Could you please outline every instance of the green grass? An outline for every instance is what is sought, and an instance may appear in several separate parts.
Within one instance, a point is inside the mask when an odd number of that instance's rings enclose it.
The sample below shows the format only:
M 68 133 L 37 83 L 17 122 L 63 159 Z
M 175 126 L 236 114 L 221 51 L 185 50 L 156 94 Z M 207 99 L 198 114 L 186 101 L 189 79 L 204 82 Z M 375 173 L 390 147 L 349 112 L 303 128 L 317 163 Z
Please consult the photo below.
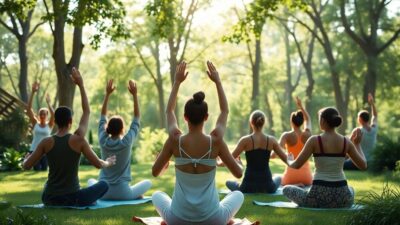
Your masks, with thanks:
M 351 212 L 335 211 L 313 211 L 298 209 L 282 209 L 267 207 L 256 206 L 252 204 L 252 200 L 267 201 L 272 201 L 277 200 L 286 201 L 285 197 L 281 196 L 268 196 L 264 194 L 245 195 L 245 202 L 236 217 L 242 218 L 245 217 L 252 221 L 258 220 L 264 224 L 299 224 L 303 225 L 312 224 L 344 224 L 345 216 Z M 28 213 L 40 215 L 44 214 L 51 218 L 57 224 L 67 224 L 86 225 L 105 224 L 109 225 L 124 224 L 137 224 L 129 221 L 133 215 L 144 217 L 149 216 L 159 216 L 150 202 L 149 203 L 135 206 L 121 206 L 103 209 L 93 210 L 47 209 L 23 209 Z M 47 172 L 39 172 L 27 171 L 25 172 L 16 172 L 0 173 L 0 200 L 10 201 L 13 206 L 24 204 L 34 204 L 41 203 L 41 192 L 47 177 Z M 389 174 L 375 175 L 365 172 L 353 171 L 355 172 L 346 172 L 349 183 L 356 190 L 356 201 L 367 195 L 369 191 L 381 192 L 385 182 L 395 186 L 400 185 L 400 180 L 394 178 Z M 151 177 L 151 164 L 132 165 L 132 174 L 135 182 L 142 179 L 151 179 L 154 185 L 147 194 L 148 195 L 157 190 L 164 191 L 170 195 L 172 195 L 174 184 L 174 171 L 171 165 L 168 172 L 157 178 Z M 97 177 L 99 171 L 92 167 L 86 166 L 82 166 L 79 173 L 81 185 L 86 186 L 87 179 Z M 218 168 L 217 177 L 217 184 L 218 188 L 224 188 L 225 181 L 229 179 L 234 179 L 225 168 Z M 282 173 L 284 168 L 283 164 L 277 160 L 272 160 L 271 165 L 273 173 Z

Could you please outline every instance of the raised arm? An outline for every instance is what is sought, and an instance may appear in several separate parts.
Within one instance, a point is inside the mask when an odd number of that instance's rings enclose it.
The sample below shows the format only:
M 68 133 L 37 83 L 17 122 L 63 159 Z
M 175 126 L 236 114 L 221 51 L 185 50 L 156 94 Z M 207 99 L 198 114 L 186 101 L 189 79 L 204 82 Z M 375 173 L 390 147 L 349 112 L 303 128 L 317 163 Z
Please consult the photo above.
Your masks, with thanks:
M 303 114 L 304 118 L 304 130 L 308 130 L 311 131 L 311 122 L 309 114 L 305 108 L 303 106 L 301 101 L 299 97 L 296 97 L 296 104 L 299 110 L 301 110 Z
M 229 112 L 228 104 L 219 75 L 219 74 L 212 62 L 208 61 L 207 60 L 207 65 L 208 69 L 207 73 L 210 79 L 215 83 L 217 90 L 218 97 L 220 109 L 220 113 L 217 120 L 215 128 L 211 133 L 214 137 L 218 139 L 222 139 L 224 135 L 226 127 L 227 120 Z
M 86 93 L 84 86 L 83 80 L 79 70 L 74 67 L 72 70 L 71 78 L 74 83 L 78 86 L 81 94 L 81 100 L 82 110 L 83 112 L 80 120 L 78 129 L 74 132 L 77 136 L 85 137 L 87 131 L 89 120 L 90 111 L 88 99 Z
M 109 79 L 111 80 L 108 80 L 106 87 L 106 93 L 104 98 L 102 107 L 101 111 L 101 115 L 107 116 L 105 115 L 107 115 L 107 111 L 109 98 L 112 93 L 115 89 L 115 86 L 113 86 L 113 79 Z
M 367 161 L 361 147 L 360 143 L 362 138 L 362 134 L 360 128 L 356 128 L 358 129 L 354 129 L 351 135 L 351 139 L 352 143 L 349 144 L 347 153 L 349 157 L 350 157 L 352 161 L 359 169 L 363 170 L 367 169 Z
M 374 101 L 374 99 L 371 93 L 369 93 L 368 96 L 368 102 L 371 107 L 372 118 L 371 119 L 371 126 L 375 126 L 377 125 L 377 121 L 378 117 L 376 107 Z
M 46 101 L 50 115 L 50 116 L 48 124 L 50 128 L 53 128 L 55 122 L 54 121 L 55 117 L 54 119 L 54 110 L 51 104 L 50 98 L 49 94 L 46 94 Z
M 34 97 L 35 92 L 37 92 L 39 88 L 39 83 L 35 81 L 32 85 L 31 94 L 29 98 L 29 99 L 27 107 L 27 115 L 29 118 L 32 125 L 33 126 L 38 122 L 35 114 L 32 108 L 33 97 Z
M 128 89 L 131 94 L 132 94 L 133 98 L 133 110 L 134 118 L 130 126 L 129 130 L 125 135 L 122 140 L 122 142 L 126 145 L 132 145 L 134 138 L 136 138 L 139 132 L 140 122 L 140 115 L 138 99 L 137 94 L 137 86 L 135 81 L 130 80 L 128 84 Z
M 186 63 L 183 61 L 177 66 L 175 74 L 175 79 L 169 98 L 167 105 L 166 111 L 167 121 L 168 132 L 170 136 L 174 136 L 176 131 L 179 130 L 176 117 L 174 110 L 175 110 L 177 100 L 176 100 L 180 85 L 186 78 L 188 74 L 188 72 L 186 72 Z
M 140 117 L 140 111 L 138 102 L 137 91 L 137 86 L 135 81 L 131 80 L 130 79 L 128 89 L 131 94 L 132 94 L 133 98 L 133 107 L 134 117 L 139 119 Z

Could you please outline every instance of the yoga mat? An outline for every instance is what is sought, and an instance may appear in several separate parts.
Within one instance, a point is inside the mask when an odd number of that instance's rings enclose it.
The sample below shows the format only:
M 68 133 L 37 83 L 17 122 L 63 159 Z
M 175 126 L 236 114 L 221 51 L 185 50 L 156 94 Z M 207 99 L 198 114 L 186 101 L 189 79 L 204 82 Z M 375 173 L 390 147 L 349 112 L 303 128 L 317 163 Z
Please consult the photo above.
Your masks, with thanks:
M 114 201 L 98 200 L 95 205 L 79 207 L 80 206 L 46 206 L 43 204 L 23 205 L 18 206 L 16 207 L 25 208 L 62 208 L 77 209 L 81 210 L 86 209 L 95 209 L 106 208 L 115 206 L 126 205 L 134 205 L 146 203 L 151 201 L 151 197 L 143 197 L 145 198 L 135 200 L 119 201 Z
M 320 211 L 323 210 L 359 210 L 364 208 L 364 206 L 362 205 L 357 204 L 353 204 L 352 207 L 348 208 L 317 208 L 303 207 L 299 207 L 296 203 L 292 202 L 275 201 L 273 202 L 265 202 L 255 201 L 254 199 L 253 204 L 261 206 L 268 206 L 280 208 L 296 208 L 312 210 Z
M 163 222 L 163 221 L 161 217 L 137 217 L 135 216 L 131 218 L 133 222 L 140 222 L 147 225 L 157 225 L 166 224 L 161 222 Z M 261 223 L 258 221 L 254 222 L 250 222 L 249 220 L 245 218 L 243 219 L 239 219 L 235 218 L 234 221 L 234 223 L 228 225 L 258 225 Z
M 276 191 L 275 193 L 242 193 L 245 194 L 262 194 L 273 195 L 280 196 L 278 195 L 283 195 L 282 191 L 283 187 L 279 187 Z M 219 192 L 219 194 L 227 194 L 231 192 L 229 189 L 220 189 Z

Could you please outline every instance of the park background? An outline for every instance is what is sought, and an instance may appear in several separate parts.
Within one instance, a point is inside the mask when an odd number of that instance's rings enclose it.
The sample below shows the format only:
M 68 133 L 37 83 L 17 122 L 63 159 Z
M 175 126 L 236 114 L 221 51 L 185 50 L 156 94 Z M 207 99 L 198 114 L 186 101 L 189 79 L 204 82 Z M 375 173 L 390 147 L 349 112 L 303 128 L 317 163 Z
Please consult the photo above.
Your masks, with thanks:
M 178 62 L 185 60 L 188 64 L 189 77 L 181 87 L 178 99 L 177 114 L 181 128 L 185 130 L 182 112 L 183 104 L 195 92 L 201 90 L 205 92 L 210 116 L 205 128 L 208 133 L 212 129 L 219 111 L 215 88 L 206 75 L 206 60 L 211 60 L 219 71 L 228 100 L 230 110 L 225 138 L 232 149 L 241 136 L 249 133 L 248 116 L 254 109 L 261 109 L 267 116 L 266 133 L 279 137 L 282 132 L 290 129 L 289 114 L 296 109 L 294 97 L 299 96 L 310 113 L 313 125 L 312 132 L 316 135 L 319 131 L 317 112 L 321 107 L 336 106 L 345 119 L 338 132 L 348 135 L 357 124 L 357 112 L 361 109 L 369 109 L 366 96 L 370 92 L 374 95 L 379 117 L 378 145 L 374 155 L 374 164 L 368 165 L 373 171 L 388 174 L 390 181 L 398 184 L 398 173 L 393 172 L 400 157 L 400 109 L 398 105 L 400 90 L 400 0 L 388 0 L 242 0 L 227 1 L 211 0 L 155 0 L 149 1 L 115 0 L 0 0 L 0 88 L 16 98 L 16 102 L 27 102 L 33 81 L 40 81 L 40 89 L 33 102 L 34 111 L 45 106 L 45 92 L 51 95 L 53 106 L 66 105 L 73 109 L 76 126 L 81 113 L 79 92 L 68 77 L 73 66 L 78 67 L 83 77 L 89 100 L 91 112 L 89 130 L 87 138 L 98 154 L 97 127 L 107 79 L 114 79 L 117 89 L 110 98 L 108 115 L 121 115 L 128 126 L 133 114 L 133 103 L 127 89 L 128 79 L 137 80 L 141 117 L 141 132 L 133 148 L 133 161 L 141 163 L 152 162 L 167 136 L 164 110 L 173 80 L 173 73 Z M 27 119 L 21 110 L 13 110 L 5 101 L 0 101 L 0 152 L 1 170 L 20 170 L 20 162 L 31 141 Z M 370 186 L 369 190 L 379 189 L 387 178 L 380 177 L 378 183 Z M 9 174 L 3 173 L 0 181 L 4 183 Z

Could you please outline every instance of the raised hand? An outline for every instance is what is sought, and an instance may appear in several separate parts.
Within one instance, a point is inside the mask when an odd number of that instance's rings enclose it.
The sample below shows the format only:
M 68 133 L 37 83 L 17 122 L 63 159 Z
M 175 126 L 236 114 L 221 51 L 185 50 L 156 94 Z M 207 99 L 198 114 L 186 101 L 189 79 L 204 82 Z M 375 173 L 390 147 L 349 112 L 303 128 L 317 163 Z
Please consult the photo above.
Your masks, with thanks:
M 360 144 L 362 137 L 362 133 L 360 128 L 357 128 L 353 130 L 351 136 L 351 141 L 356 145 Z
M 207 65 L 208 69 L 207 73 L 209 78 L 214 82 L 216 83 L 221 81 L 220 80 L 219 74 L 212 62 L 208 61 L 207 60 Z
M 79 71 L 79 70 L 74 67 L 72 68 L 72 72 L 70 76 L 72 80 L 75 84 L 79 86 L 83 85 L 83 80 L 81 75 Z
M 187 65 L 185 61 L 180 62 L 176 68 L 175 77 L 175 82 L 182 83 L 186 78 L 188 74 L 188 72 L 186 70 L 186 65 Z
M 128 87 L 129 92 L 134 96 L 137 96 L 137 85 L 135 81 L 131 80 L 129 80 Z
M 115 86 L 113 84 L 113 79 L 111 79 L 107 82 L 106 89 L 106 94 L 109 95 L 115 90 Z
M 297 95 L 296 97 L 295 101 L 296 99 L 296 104 L 299 109 L 302 109 L 303 108 L 302 103 L 299 97 Z
M 51 105 L 50 104 L 50 97 L 48 93 L 46 95 L 46 100 L 47 104 Z
M 368 96 L 368 102 L 370 105 L 374 104 L 374 99 L 371 93 L 369 93 Z
M 39 90 L 40 84 L 39 82 L 35 81 L 32 85 L 32 93 L 35 92 L 37 92 Z

